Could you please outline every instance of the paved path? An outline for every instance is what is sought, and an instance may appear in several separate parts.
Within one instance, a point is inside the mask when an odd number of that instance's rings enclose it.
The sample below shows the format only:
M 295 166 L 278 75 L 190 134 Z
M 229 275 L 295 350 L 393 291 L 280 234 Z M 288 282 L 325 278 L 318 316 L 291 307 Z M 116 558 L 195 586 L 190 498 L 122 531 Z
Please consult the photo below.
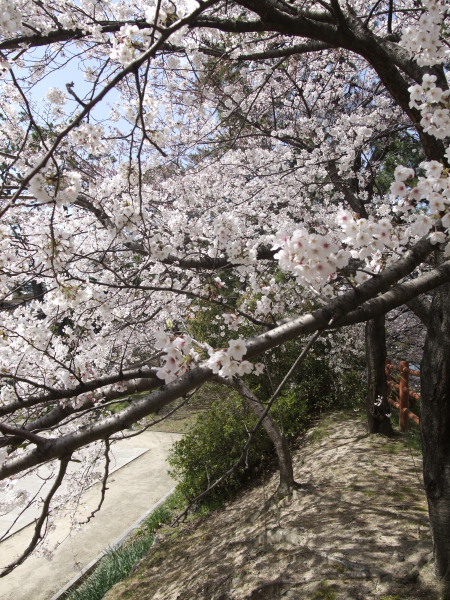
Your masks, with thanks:
M 50 559 L 40 556 L 32 556 L 26 562 L 0 581 L 0 600 L 48 600 L 62 587 L 103 551 L 173 487 L 174 483 L 167 473 L 166 457 L 172 444 L 182 436 L 176 434 L 153 432 L 146 432 L 142 435 L 117 443 L 113 448 L 119 465 L 127 463 L 111 474 L 105 501 L 101 510 L 89 524 L 80 530 L 70 531 L 71 514 L 59 517 L 56 522 L 56 529 L 50 533 L 50 547 L 58 546 Z M 9 563 L 29 543 L 34 525 L 28 525 L 0 544 L 0 567 Z M 83 505 L 82 513 L 87 515 L 98 505 L 100 484 L 95 484 L 82 497 Z

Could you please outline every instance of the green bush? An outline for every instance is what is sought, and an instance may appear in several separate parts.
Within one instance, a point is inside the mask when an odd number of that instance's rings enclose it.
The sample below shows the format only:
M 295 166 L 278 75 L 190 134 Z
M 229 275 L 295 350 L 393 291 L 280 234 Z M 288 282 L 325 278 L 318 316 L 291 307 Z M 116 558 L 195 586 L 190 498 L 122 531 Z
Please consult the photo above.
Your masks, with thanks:
M 202 414 L 191 432 L 173 446 L 169 459 L 172 474 L 179 482 L 179 490 L 189 499 L 196 497 L 238 461 L 250 433 L 258 419 L 237 394 L 233 393 L 227 397 L 213 403 L 208 411 Z M 307 426 L 313 414 L 330 403 L 332 392 L 332 377 L 321 360 L 311 359 L 305 363 L 299 376 L 299 382 L 290 385 L 276 401 L 271 413 L 289 439 L 295 439 Z M 205 500 L 209 507 L 215 506 L 232 497 L 245 481 L 273 460 L 274 454 L 272 445 L 264 429 L 260 427 L 248 451 L 245 461 L 225 480 L 212 491 Z M 273 393 L 267 381 L 263 377 L 253 388 L 258 396 L 263 402 L 268 400 Z
M 246 404 L 235 392 L 211 404 L 210 410 L 201 415 L 191 432 L 175 444 L 169 457 L 172 475 L 179 481 L 179 490 L 189 501 L 199 495 L 236 463 L 257 420 Z M 271 413 L 288 440 L 293 440 L 308 427 L 313 417 L 326 410 L 353 406 L 352 396 L 361 388 L 361 372 L 354 368 L 345 371 L 343 377 L 338 378 L 326 360 L 327 344 L 322 342 L 315 347 L 315 352 L 309 354 L 273 406 Z M 265 431 L 261 426 L 252 442 L 245 460 L 235 471 L 205 497 L 202 501 L 212 508 L 231 498 L 243 483 L 274 460 L 274 449 Z M 291 342 L 272 352 L 269 359 L 270 369 L 261 377 L 246 377 L 247 383 L 262 402 L 267 402 L 300 352 L 301 342 Z
M 222 400 L 214 402 L 208 411 L 202 414 L 191 432 L 185 435 L 180 441 L 176 442 L 169 456 L 169 463 L 171 467 L 171 473 L 179 482 L 179 489 L 187 499 L 191 499 L 197 496 L 224 473 L 239 459 L 250 432 L 258 421 L 237 394 L 232 394 Z M 258 471 L 271 454 L 271 444 L 264 430 L 260 428 L 254 438 L 244 462 L 223 482 L 211 492 L 205 502 L 212 507 L 231 497 L 251 475 Z
M 295 440 L 309 425 L 313 414 L 307 400 L 302 395 L 302 388 L 298 385 L 292 385 L 282 394 L 276 402 L 272 411 L 272 415 L 289 441 Z
M 362 409 L 365 405 L 367 390 L 367 385 L 365 369 L 365 365 L 362 360 L 358 363 L 352 365 L 341 373 L 336 379 L 335 383 L 337 399 L 336 404 L 337 408 L 351 409 L 355 410 Z

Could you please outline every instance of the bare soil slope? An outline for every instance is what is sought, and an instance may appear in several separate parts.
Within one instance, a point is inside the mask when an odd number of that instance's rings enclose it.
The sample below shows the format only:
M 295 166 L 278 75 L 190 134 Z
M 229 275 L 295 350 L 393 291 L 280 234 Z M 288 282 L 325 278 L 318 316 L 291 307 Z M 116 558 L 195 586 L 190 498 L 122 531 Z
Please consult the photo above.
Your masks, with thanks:
M 306 600 L 399 600 L 438 599 L 438 594 L 432 584 L 431 546 L 424 493 L 422 488 L 420 458 L 402 441 L 367 435 L 363 423 L 356 419 L 341 421 L 336 415 L 322 422 L 308 433 L 295 454 L 295 469 L 297 482 L 309 484 L 307 491 L 301 491 L 264 511 L 263 506 L 276 488 L 276 476 L 247 492 L 243 496 L 201 522 L 172 534 L 168 533 L 141 562 L 132 576 L 112 589 L 105 598 L 109 600 L 275 600 L 279 599 Z

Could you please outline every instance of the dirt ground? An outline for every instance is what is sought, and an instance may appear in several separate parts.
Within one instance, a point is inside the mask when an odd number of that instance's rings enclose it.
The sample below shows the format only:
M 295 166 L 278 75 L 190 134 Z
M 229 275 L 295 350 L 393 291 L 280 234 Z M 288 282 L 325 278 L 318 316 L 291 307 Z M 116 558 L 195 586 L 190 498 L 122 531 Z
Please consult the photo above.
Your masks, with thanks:
M 294 455 L 296 480 L 308 487 L 263 511 L 264 505 L 276 488 L 276 474 L 202 521 L 163 535 L 146 558 L 139 563 L 131 577 L 114 587 L 105 598 L 109 600 L 288 600 L 437 600 L 438 595 L 433 583 L 431 558 L 432 554 L 424 492 L 422 488 L 420 457 L 402 440 L 367 435 L 360 418 L 341 420 L 335 415 L 322 421 L 304 437 Z

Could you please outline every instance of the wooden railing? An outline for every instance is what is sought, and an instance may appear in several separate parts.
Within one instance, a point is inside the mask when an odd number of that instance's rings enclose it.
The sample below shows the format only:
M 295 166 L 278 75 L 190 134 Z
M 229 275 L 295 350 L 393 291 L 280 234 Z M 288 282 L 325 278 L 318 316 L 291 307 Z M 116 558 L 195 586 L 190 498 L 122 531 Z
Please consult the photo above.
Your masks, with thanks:
M 408 430 L 408 419 L 411 419 L 419 425 L 420 421 L 419 417 L 410 410 L 410 400 L 415 401 L 420 401 L 420 394 L 409 389 L 410 376 L 420 377 L 420 371 L 409 369 L 409 365 L 408 361 L 400 361 L 400 365 L 392 364 L 390 358 L 386 362 L 386 374 L 388 389 L 388 400 L 391 405 L 399 409 L 399 422 L 400 430 L 404 432 Z M 400 378 L 398 384 L 391 375 L 393 371 L 400 372 Z M 398 400 L 394 399 L 394 394 L 397 396 Z

